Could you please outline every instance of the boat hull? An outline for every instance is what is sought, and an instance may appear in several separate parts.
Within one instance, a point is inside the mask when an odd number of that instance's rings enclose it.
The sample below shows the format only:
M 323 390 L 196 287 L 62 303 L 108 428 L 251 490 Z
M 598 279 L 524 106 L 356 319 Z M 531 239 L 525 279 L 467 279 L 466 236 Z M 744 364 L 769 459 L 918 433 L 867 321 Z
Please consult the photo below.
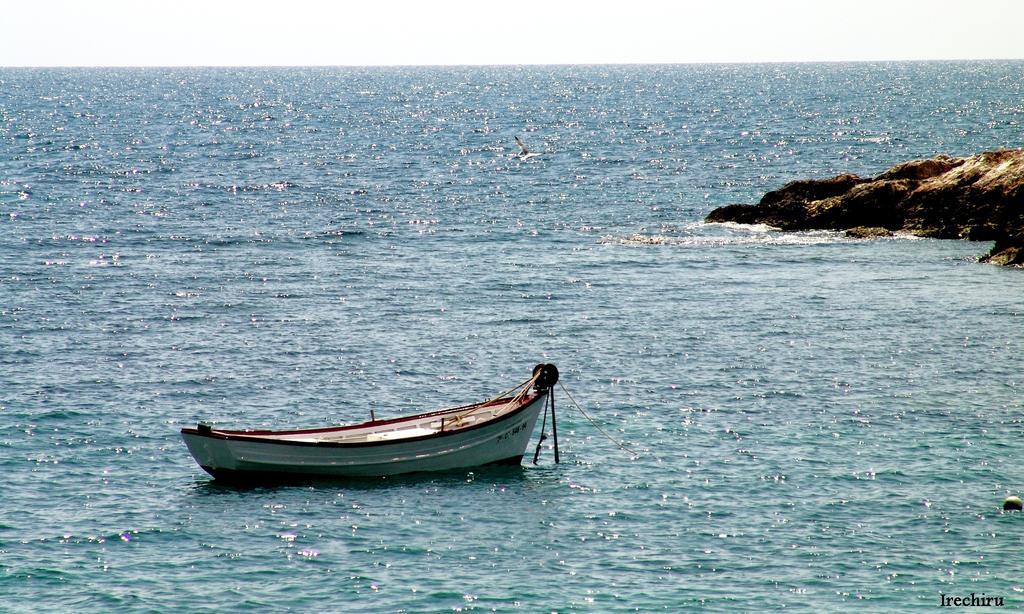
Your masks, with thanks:
M 227 479 L 310 477 L 376 477 L 418 472 L 443 471 L 499 463 L 510 464 L 519 463 L 531 438 L 537 418 L 545 406 L 548 392 L 540 392 L 512 411 L 470 427 L 445 430 L 420 436 L 353 443 L 276 439 L 264 433 L 254 437 L 245 433 L 191 429 L 182 429 L 182 436 L 191 454 L 202 468 L 216 478 Z

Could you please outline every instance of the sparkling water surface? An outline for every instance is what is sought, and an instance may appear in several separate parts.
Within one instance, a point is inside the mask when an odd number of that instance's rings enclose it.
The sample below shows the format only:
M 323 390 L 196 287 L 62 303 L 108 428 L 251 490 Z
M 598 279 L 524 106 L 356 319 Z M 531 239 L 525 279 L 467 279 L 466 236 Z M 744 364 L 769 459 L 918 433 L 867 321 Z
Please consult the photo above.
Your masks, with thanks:
M 606 611 L 903 609 L 940 606 L 940 595 L 1003 597 L 1007 605 L 1024 603 L 1023 516 L 1000 511 L 1002 499 L 1024 487 L 1017 449 L 1022 428 L 1023 272 L 975 263 L 989 244 L 908 238 L 861 241 L 826 232 L 783 234 L 769 228 L 701 223 L 712 207 L 755 200 L 789 180 L 848 172 L 873 175 L 904 159 L 1020 146 L 1024 113 L 1024 62 L 491 68 L 0 70 L 0 611 L 193 611 L 256 608 L 332 611 Z M 525 379 L 538 361 L 558 364 L 566 388 L 633 457 L 586 420 L 558 392 L 560 466 L 548 447 L 524 466 L 358 481 L 243 488 L 216 484 L 191 459 L 177 432 L 201 419 L 228 428 L 312 427 L 394 416 L 482 399 Z M 517 160 L 516 134 L 541 156 Z

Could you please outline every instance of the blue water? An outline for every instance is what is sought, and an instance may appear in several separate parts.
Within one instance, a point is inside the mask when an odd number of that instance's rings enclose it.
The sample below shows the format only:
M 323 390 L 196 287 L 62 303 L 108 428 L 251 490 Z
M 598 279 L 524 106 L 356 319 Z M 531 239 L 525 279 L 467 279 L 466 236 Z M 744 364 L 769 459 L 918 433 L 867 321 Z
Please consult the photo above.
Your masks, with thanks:
M 329 611 L 606 611 L 902 609 L 939 606 L 941 596 L 1001 596 L 1007 605 L 1024 603 L 1024 516 L 1001 512 L 1003 497 L 1024 492 L 1021 462 L 1024 273 L 975 263 L 989 244 L 904 238 L 857 242 L 829 232 L 782 234 L 767 228 L 702 224 L 712 207 L 755 200 L 789 180 L 853 172 L 871 176 L 902 160 L 1020 145 L 1024 117 L 1024 62 L 489 68 L 0 70 L 0 611 L 188 611 L 259 608 Z M 177 432 L 201 419 L 229 428 L 313 427 L 397 415 L 479 400 L 525 379 L 536 362 L 555 362 L 570 393 L 638 458 L 622 451 L 559 396 L 560 466 L 546 448 L 537 466 L 313 485 L 237 488 L 216 484 L 191 460 Z M 542 156 L 514 160 L 516 134 Z

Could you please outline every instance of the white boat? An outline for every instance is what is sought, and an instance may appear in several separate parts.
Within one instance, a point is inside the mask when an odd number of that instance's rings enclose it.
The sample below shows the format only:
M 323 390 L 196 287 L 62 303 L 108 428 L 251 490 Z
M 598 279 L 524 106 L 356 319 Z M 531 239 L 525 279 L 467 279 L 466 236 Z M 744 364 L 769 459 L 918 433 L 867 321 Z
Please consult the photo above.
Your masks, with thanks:
M 315 429 L 275 431 L 259 430 L 222 430 L 200 423 L 196 428 L 183 428 L 181 434 L 191 454 L 202 468 L 217 479 L 239 480 L 323 477 L 373 477 L 425 471 L 439 471 L 493 464 L 519 464 L 530 441 L 537 418 L 550 404 L 554 429 L 554 406 L 552 389 L 559 376 L 554 364 L 536 365 L 531 379 L 493 399 L 473 404 L 393 419 L 375 420 L 359 424 Z M 557 461 L 557 434 L 555 430 L 555 444 Z

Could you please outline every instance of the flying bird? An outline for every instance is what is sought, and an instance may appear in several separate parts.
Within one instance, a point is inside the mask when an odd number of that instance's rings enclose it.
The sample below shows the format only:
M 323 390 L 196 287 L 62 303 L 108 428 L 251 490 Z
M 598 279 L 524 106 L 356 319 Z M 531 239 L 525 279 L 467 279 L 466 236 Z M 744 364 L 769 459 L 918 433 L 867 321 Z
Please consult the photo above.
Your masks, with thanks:
M 524 160 L 534 157 L 539 156 L 539 153 L 531 152 L 528 148 L 523 142 L 517 134 L 514 139 L 521 150 L 520 154 L 513 156 L 518 158 Z

